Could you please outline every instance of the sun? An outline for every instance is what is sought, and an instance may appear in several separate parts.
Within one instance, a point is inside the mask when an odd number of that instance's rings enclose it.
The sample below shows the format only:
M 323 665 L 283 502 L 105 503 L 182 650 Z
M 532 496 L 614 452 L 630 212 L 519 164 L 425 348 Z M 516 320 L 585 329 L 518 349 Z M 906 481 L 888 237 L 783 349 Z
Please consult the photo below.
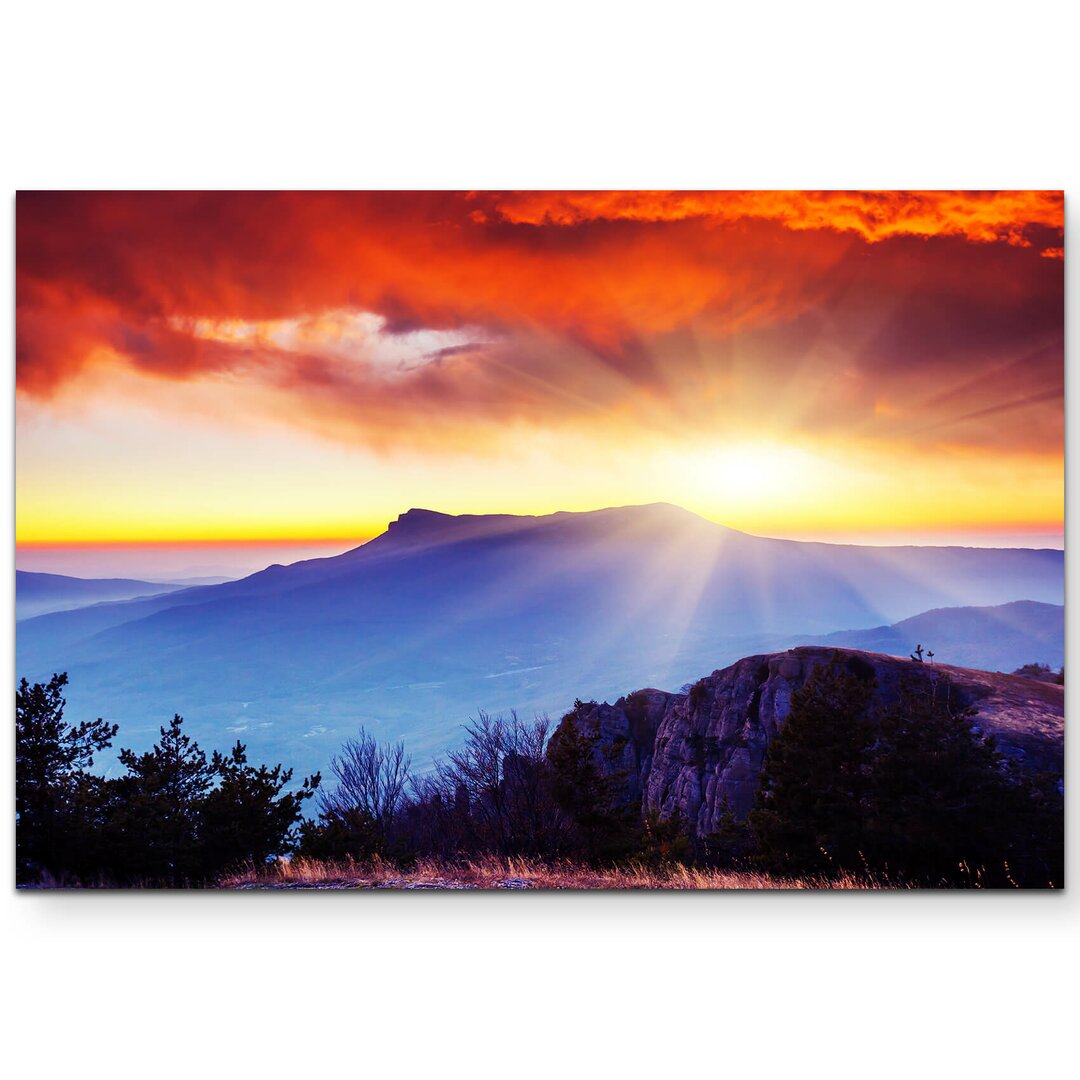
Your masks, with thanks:
M 705 449 L 690 456 L 687 462 L 687 479 L 699 497 L 709 498 L 733 509 L 748 510 L 775 506 L 778 500 L 797 498 L 800 502 L 806 496 L 807 488 L 820 486 L 822 462 L 818 457 L 800 448 L 772 442 L 739 442 L 733 444 Z

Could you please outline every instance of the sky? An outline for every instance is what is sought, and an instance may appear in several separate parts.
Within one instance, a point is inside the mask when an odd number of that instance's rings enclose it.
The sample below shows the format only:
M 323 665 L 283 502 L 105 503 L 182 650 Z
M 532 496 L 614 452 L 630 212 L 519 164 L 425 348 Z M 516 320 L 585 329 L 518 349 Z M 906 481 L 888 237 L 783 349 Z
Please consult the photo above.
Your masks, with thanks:
M 16 540 L 19 567 L 72 573 L 221 574 L 354 546 L 414 505 L 454 513 L 540 513 L 666 501 L 753 534 L 840 541 L 1060 546 L 1063 529 L 1063 195 L 1050 192 L 531 192 L 19 193 L 16 202 Z

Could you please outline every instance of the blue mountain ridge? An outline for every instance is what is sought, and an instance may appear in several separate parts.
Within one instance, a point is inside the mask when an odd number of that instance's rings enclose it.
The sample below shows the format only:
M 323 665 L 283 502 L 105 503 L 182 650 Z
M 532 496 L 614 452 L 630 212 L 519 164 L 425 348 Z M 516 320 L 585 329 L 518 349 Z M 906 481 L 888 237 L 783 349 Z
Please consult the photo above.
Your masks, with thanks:
M 460 725 L 478 710 L 563 713 L 576 698 L 613 698 L 637 685 L 677 687 L 772 642 L 811 643 L 850 627 L 906 654 L 919 639 L 950 662 L 982 661 L 993 667 L 1015 647 L 1018 662 L 1058 662 L 1054 635 L 1064 594 L 1064 557 L 1058 550 L 830 545 L 763 538 L 727 529 L 667 503 L 536 517 L 450 515 L 411 509 L 374 540 L 338 556 L 267 568 L 242 580 L 26 619 L 17 628 L 17 673 L 35 681 L 68 670 L 70 719 L 104 716 L 121 724 L 118 744 L 139 748 L 154 740 L 158 726 L 179 711 L 204 747 L 222 747 L 240 737 L 258 759 L 283 761 L 301 772 L 323 767 L 342 740 L 363 723 L 380 739 L 405 737 L 419 765 L 460 741 Z M 940 609 L 997 607 L 1032 601 L 1037 607 L 997 615 L 944 616 Z

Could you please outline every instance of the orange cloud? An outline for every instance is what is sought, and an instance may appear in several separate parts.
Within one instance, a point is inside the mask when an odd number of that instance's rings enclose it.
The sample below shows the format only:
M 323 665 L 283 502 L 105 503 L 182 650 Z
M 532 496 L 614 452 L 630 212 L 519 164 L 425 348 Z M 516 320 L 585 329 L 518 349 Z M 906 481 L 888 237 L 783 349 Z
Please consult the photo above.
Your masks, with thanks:
M 1062 231 L 1064 224 L 1064 199 L 1061 191 L 745 191 L 687 192 L 669 191 L 513 192 L 479 197 L 493 202 L 493 212 L 506 221 L 520 224 L 575 226 L 594 221 L 674 222 L 693 219 L 715 224 L 751 220 L 775 221 L 792 230 L 829 230 L 855 233 L 872 244 L 896 236 L 960 236 L 974 242 L 1004 242 L 1027 247 L 1027 233 L 1033 225 Z
M 472 221 L 470 199 L 452 194 L 150 193 L 32 194 L 17 200 L 18 383 L 23 391 L 45 394 L 89 361 L 95 345 L 108 348 L 149 373 L 178 377 L 222 362 L 222 352 L 182 330 L 183 322 L 283 320 L 345 310 L 376 313 L 393 329 L 443 329 L 475 324 L 492 332 L 556 333 L 581 342 L 612 363 L 634 362 L 635 343 L 643 336 L 670 331 L 703 314 L 720 331 L 788 315 L 821 297 L 830 270 L 844 255 L 850 242 L 835 235 L 780 237 L 769 224 L 709 232 L 688 221 L 659 227 L 627 222 L 605 233 L 526 229 Z
M 975 445 L 1051 448 L 1059 430 L 1063 280 L 1061 260 L 1039 257 L 1061 240 L 1061 193 L 650 193 L 21 193 L 17 200 L 17 377 L 19 393 L 49 399 L 93 370 L 120 365 L 165 385 L 201 381 L 249 409 L 338 438 L 380 446 L 475 445 L 484 434 L 519 423 L 555 428 L 612 426 L 647 434 L 713 431 L 750 420 L 798 431 L 887 430 L 889 437 L 952 440 Z

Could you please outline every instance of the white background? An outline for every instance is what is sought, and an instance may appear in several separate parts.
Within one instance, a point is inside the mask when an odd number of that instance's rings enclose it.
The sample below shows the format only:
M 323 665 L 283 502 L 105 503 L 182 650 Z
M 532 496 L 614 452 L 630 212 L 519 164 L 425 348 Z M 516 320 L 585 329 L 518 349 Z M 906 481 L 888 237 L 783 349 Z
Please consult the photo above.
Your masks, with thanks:
M 25 3 L 3 15 L 3 187 L 5 394 L 13 394 L 13 190 L 38 187 L 1073 187 L 1077 180 L 1075 38 L 1058 3 L 752 4 L 505 4 L 216 3 Z M 103 1075 L 126 1077 L 345 1075 L 680 1076 L 691 1070 L 771 1076 L 1042 1075 L 1075 1063 L 1079 886 L 1062 895 L 657 895 L 15 894 L 11 829 L 3 832 L 3 1056 L 20 1076 Z M 5 741 L 0 805 L 13 805 L 11 743 Z M 1076 798 L 1069 801 L 1069 868 L 1076 873 Z M 1076 666 L 1075 607 L 1069 607 L 1068 668 Z M 1069 272 L 1069 316 L 1076 319 L 1076 273 Z M 5 676 L 14 681 L 9 640 Z

